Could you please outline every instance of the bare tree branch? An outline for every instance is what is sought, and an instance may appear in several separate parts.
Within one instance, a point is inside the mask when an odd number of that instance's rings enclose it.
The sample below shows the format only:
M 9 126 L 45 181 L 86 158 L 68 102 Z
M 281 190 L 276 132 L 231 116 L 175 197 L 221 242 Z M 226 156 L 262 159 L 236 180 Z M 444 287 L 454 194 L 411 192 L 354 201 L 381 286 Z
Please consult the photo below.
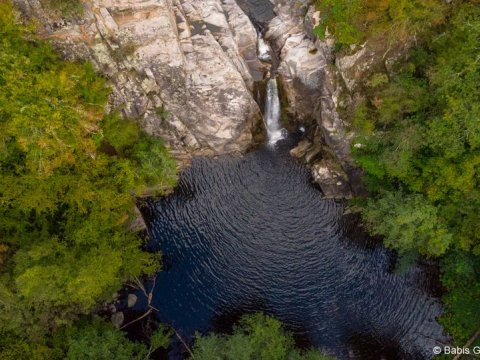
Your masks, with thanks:
M 480 336 L 480 329 L 478 329 L 476 333 L 471 337 L 463 347 L 463 348 L 467 348 L 471 346 L 474 341 Z M 453 359 L 453 360 L 457 360 L 461 358 L 462 354 L 457 354 Z

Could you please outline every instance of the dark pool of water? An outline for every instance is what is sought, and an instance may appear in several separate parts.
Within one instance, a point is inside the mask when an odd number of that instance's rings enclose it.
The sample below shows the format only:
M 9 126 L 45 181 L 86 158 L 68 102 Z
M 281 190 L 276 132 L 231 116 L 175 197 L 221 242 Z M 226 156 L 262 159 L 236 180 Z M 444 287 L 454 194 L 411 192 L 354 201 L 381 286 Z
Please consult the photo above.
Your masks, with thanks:
M 158 317 L 176 328 L 185 339 L 191 339 L 195 331 L 207 332 L 216 329 L 228 329 L 234 320 L 243 313 L 260 310 L 276 316 L 295 332 L 298 339 L 343 359 L 426 359 L 432 357 L 432 347 L 444 340 L 441 327 L 435 320 L 442 313 L 439 301 L 430 294 L 431 285 L 425 271 L 417 267 L 402 275 L 391 273 L 392 255 L 382 247 L 354 240 L 361 231 L 346 225 L 343 203 L 322 199 L 321 194 L 311 183 L 307 170 L 289 156 L 286 148 L 274 150 L 266 147 L 242 157 L 212 159 L 196 158 L 192 166 L 182 174 L 180 185 L 174 194 L 151 204 L 145 215 L 151 219 L 150 228 L 152 250 L 162 250 L 166 269 L 159 274 L 154 292 L 154 306 L 159 309 Z

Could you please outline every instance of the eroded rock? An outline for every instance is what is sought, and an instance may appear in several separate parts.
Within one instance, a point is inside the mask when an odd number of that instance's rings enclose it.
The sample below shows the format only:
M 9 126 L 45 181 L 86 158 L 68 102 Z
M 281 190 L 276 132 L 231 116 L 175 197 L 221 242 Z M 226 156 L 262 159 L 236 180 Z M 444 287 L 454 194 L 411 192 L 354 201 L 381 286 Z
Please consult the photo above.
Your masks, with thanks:
M 323 193 L 326 198 L 351 198 L 352 194 L 350 189 L 349 180 L 344 171 L 339 167 L 337 162 L 329 160 L 323 159 L 321 161 L 315 162 L 312 166 L 312 174 L 314 179 L 321 187 Z
M 321 85 L 325 76 L 325 68 L 327 64 L 325 53 L 317 49 L 314 42 L 306 35 L 304 24 L 305 13 L 292 1 L 279 1 L 276 6 L 277 16 L 269 24 L 267 28 L 266 37 L 279 53 L 280 63 L 277 70 L 288 99 L 289 111 L 300 120 L 305 120 L 309 118 L 315 118 L 315 105 L 322 93 Z
M 134 207 L 134 219 L 129 225 L 129 230 L 135 232 L 147 231 L 147 226 L 143 217 L 138 207 Z

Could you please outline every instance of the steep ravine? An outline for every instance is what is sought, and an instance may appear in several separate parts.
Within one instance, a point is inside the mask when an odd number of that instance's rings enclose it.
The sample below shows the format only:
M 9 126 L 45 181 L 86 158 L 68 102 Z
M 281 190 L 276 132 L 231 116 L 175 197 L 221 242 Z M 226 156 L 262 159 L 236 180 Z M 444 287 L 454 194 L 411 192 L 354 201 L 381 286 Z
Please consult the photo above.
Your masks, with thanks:
M 14 0 L 17 6 L 27 18 L 40 20 L 39 32 L 51 39 L 65 58 L 90 60 L 109 80 L 113 88 L 110 104 L 110 109 L 120 109 L 125 116 L 137 119 L 147 131 L 164 138 L 182 168 L 196 155 L 212 156 L 236 152 L 244 152 L 252 146 L 261 121 L 261 110 L 255 101 L 254 84 L 262 79 L 266 69 L 258 57 L 258 32 L 262 31 L 278 56 L 277 70 L 287 114 L 293 122 L 306 128 L 306 137 L 292 153 L 311 166 L 314 179 L 319 183 L 327 197 L 350 197 L 351 191 L 347 174 L 351 175 L 354 168 L 350 156 L 350 136 L 336 110 L 339 90 L 335 86 L 337 75 L 329 71 L 332 60 L 331 47 L 310 35 L 319 15 L 307 1 L 277 0 L 145 0 L 132 2 L 127 0 L 84 0 L 84 14 L 67 18 L 43 8 L 39 0 Z

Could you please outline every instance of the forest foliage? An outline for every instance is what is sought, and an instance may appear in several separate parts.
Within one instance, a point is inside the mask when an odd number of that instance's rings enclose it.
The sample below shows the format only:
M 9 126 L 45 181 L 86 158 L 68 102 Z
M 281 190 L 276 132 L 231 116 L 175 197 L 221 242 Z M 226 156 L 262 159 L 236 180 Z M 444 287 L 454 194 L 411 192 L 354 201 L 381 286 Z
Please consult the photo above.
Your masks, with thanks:
M 172 333 L 162 326 L 152 337 L 150 345 L 128 341 L 123 334 L 91 313 L 129 278 L 158 271 L 158 257 L 141 250 L 141 239 L 127 229 L 134 216 L 135 198 L 149 189 L 159 195 L 176 183 L 175 165 L 161 141 L 141 131 L 136 123 L 115 114 L 104 115 L 109 91 L 105 80 L 97 75 L 91 65 L 60 61 L 48 43 L 37 38 L 30 27 L 20 25 L 9 2 L 0 2 L 0 359 L 75 359 L 144 358 L 157 347 L 167 347 Z M 323 18 L 316 32 L 321 37 L 329 30 L 341 45 L 357 44 L 373 37 L 384 39 L 388 43 L 402 41 L 430 29 L 428 36 L 393 73 L 377 73 L 367 80 L 367 99 L 358 105 L 352 119 L 358 135 L 353 148 L 355 159 L 365 172 L 365 182 L 373 195 L 363 208 L 364 219 L 372 233 L 384 236 L 387 246 L 397 250 L 401 256 L 410 257 L 412 253 L 441 259 L 442 283 L 447 290 L 444 300 L 446 312 L 442 322 L 461 346 L 480 326 L 480 121 L 480 8 L 478 0 L 454 0 L 451 6 L 440 0 L 322 0 L 317 3 Z M 194 350 L 195 359 L 324 359 L 315 351 L 302 352 L 295 348 L 293 338 L 275 319 L 259 314 L 243 318 L 231 335 L 198 336 Z M 62 12 L 81 11 L 77 1 L 56 2 L 45 0 Z
M 207 336 L 203 336 L 197 335 L 192 358 L 196 360 L 332 360 L 333 358 L 321 354 L 318 350 L 312 349 L 302 351 L 295 347 L 295 343 L 291 333 L 283 329 L 281 322 L 274 318 L 260 313 L 249 315 L 244 315 L 239 322 L 234 328 L 232 334 L 228 335 L 211 334 Z
M 60 61 L 49 44 L 36 37 L 30 27 L 20 25 L 9 2 L 0 2 L 0 357 L 4 358 L 18 347 L 35 351 L 33 358 L 51 358 L 40 354 L 51 350 L 51 334 L 73 324 L 82 314 L 89 314 L 101 302 L 111 299 L 112 294 L 129 278 L 155 272 L 159 266 L 158 256 L 141 251 L 141 238 L 128 229 L 134 217 L 135 199 L 148 188 L 159 194 L 176 183 L 176 166 L 161 141 L 141 131 L 135 122 L 113 114 L 105 117 L 104 112 L 110 91 L 104 79 L 97 75 L 91 65 Z
M 399 62 L 392 73 L 376 73 L 366 80 L 365 100 L 357 104 L 355 112 L 351 117 L 357 135 L 352 149 L 356 161 L 365 171 L 364 181 L 373 196 L 363 208 L 363 217 L 372 234 L 384 236 L 386 246 L 398 251 L 401 257 L 410 258 L 415 254 L 440 259 L 443 284 L 447 291 L 444 300 L 446 313 L 442 320 L 450 334 L 461 346 L 480 326 L 480 151 L 480 8 L 478 1 L 455 1 L 443 12 L 441 20 L 434 15 L 437 7 L 429 7 L 431 19 L 422 19 L 423 15 L 408 17 L 426 27 L 436 27 L 410 54 L 408 60 Z M 398 2 L 406 9 L 414 8 L 416 12 L 424 8 L 417 3 L 427 4 L 433 1 L 406 0 Z M 369 31 L 375 31 L 375 22 Z M 390 15 L 389 22 L 396 22 Z
M 325 37 L 326 30 L 334 36 L 338 45 L 349 45 L 362 43 L 368 39 L 381 38 L 384 43 L 393 43 L 406 40 L 410 37 L 423 32 L 428 28 L 444 23 L 447 7 L 445 0 L 316 0 L 316 4 L 321 13 L 321 22 L 315 29 L 316 34 L 321 38 Z

